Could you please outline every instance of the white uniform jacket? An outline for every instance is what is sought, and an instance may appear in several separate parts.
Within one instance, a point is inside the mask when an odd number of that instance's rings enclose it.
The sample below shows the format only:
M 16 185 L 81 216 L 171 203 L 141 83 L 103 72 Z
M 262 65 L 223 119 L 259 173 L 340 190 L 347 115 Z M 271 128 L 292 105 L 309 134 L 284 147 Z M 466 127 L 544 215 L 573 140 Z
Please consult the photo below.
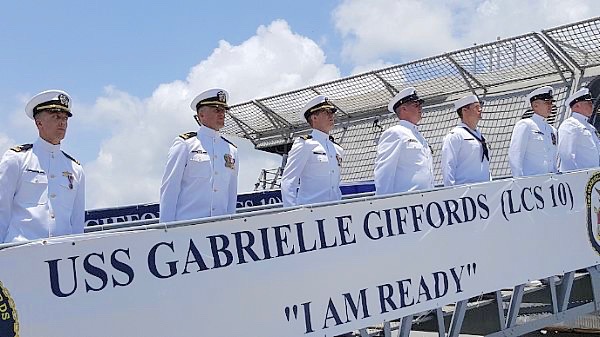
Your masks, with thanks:
M 165 170 L 162 180 L 160 191 L 160 222 L 196 219 L 206 217 L 235 213 L 237 200 L 237 190 L 239 166 L 237 147 L 221 136 L 219 132 L 201 125 L 197 132 L 183 134 L 176 138 L 169 151 Z
M 27 144 L 15 147 L 7 151 L 0 162 L 0 242 L 16 242 L 72 234 L 83 233 L 85 217 L 85 180 L 83 170 L 80 164 L 61 150 L 60 145 L 52 145 L 39 137 L 34 144 Z
M 340 181 L 340 173 L 344 152 L 340 146 L 333 142 L 329 135 L 313 128 L 311 135 L 297 138 L 291 148 L 281 180 L 281 190 L 284 207 L 337 200 L 341 200 Z
M 513 177 L 527 176 L 557 172 L 558 150 L 557 141 L 557 132 L 555 128 L 547 123 L 543 117 L 534 113 L 531 118 L 523 119 L 516 123 L 513 130 L 508 155 L 511 169 Z
M 428 143 L 418 130 L 416 125 L 404 120 L 400 120 L 398 125 L 389 128 L 382 133 L 377 146 L 377 153 L 374 170 L 374 175 L 376 194 L 379 195 L 434 188 L 433 162 L 431 149 Z
M 456 126 L 445 137 L 443 141 L 441 163 L 444 186 L 450 186 L 468 183 L 473 183 L 489 181 L 491 180 L 489 164 L 490 165 L 489 157 L 491 152 L 488 148 L 488 157 L 484 156 L 484 148 L 481 142 L 485 140 L 479 130 L 471 130 L 465 123 L 461 122 Z M 468 132 L 465 128 L 469 129 Z
M 563 172 L 571 170 L 597 167 L 600 166 L 600 141 L 596 129 L 587 120 L 588 118 L 576 112 L 572 112 L 572 116 L 563 121 L 558 130 L 558 150 L 560 161 L 560 165 L 559 169 Z

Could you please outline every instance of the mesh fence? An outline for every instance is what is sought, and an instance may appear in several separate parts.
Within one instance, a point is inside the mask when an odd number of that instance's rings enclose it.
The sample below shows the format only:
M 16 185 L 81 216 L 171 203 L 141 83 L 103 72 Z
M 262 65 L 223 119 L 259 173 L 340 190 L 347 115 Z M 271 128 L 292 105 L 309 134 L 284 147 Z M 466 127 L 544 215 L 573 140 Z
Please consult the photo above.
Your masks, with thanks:
M 397 123 L 396 117 L 387 111 L 387 103 L 398 92 L 409 85 L 415 87 L 420 96 L 425 99 L 424 117 L 418 127 L 433 147 L 436 181 L 441 183 L 440 153 L 443 138 L 458 121 L 451 102 L 463 95 L 477 93 L 485 102 L 484 117 L 479 126 L 492 148 L 491 167 L 493 176 L 502 176 L 510 174 L 507 158 L 507 152 L 514 123 L 525 116 L 526 104 L 524 97 L 537 86 L 549 84 L 555 87 L 559 108 L 549 121 L 557 126 L 564 115 L 563 102 L 571 91 L 577 72 L 568 65 L 573 62 L 580 70 L 600 65 L 600 17 L 579 23 L 498 41 L 338 80 L 233 106 L 227 118 L 225 132 L 250 139 L 257 149 L 272 151 L 278 146 L 291 144 L 296 135 L 308 133 L 309 126 L 299 112 L 306 102 L 318 94 L 327 95 L 340 110 L 336 127 L 332 133 L 346 151 L 342 176 L 343 181 L 371 180 L 377 140 L 382 131 Z
M 516 122 L 523 118 L 529 118 L 532 113 L 528 109 L 526 96 L 531 90 L 527 89 L 509 94 L 501 94 L 482 97 L 485 103 L 483 117 L 478 126 L 486 138 L 491 149 L 491 167 L 492 175 L 496 177 L 510 175 L 510 169 L 507 159 L 508 148 L 513 127 Z M 377 119 L 369 119 L 346 128 L 337 128 L 332 134 L 336 139 L 340 139 L 345 151 L 345 158 L 342 170 L 343 180 L 350 181 L 373 180 L 373 170 L 376 153 L 377 140 L 383 131 L 389 127 L 397 124 L 397 117 L 390 112 Z M 423 118 L 419 124 L 419 130 L 429 142 L 433 152 L 436 183 L 442 184 L 441 167 L 441 150 L 444 136 L 457 124 L 459 120 L 452 103 L 438 105 L 434 107 L 425 107 L 423 111 Z M 570 86 L 555 86 L 556 111 L 548 118 L 549 123 L 557 127 L 559 118 L 564 112 L 564 102 L 569 94 Z
M 542 33 L 550 39 L 579 69 L 583 69 L 600 65 L 600 19 L 595 18 L 583 22 L 577 23 L 543 31 Z

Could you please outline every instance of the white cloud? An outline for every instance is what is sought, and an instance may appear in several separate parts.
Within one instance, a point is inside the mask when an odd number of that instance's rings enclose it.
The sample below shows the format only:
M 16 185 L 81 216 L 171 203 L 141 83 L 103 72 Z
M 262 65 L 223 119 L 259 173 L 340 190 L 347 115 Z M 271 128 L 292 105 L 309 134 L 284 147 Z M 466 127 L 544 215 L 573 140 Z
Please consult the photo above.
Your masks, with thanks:
M 3 133 L 0 133 L 0 153 L 3 153 L 16 144 L 14 140 L 13 140 L 7 135 Z
M 345 0 L 335 10 L 332 16 L 336 27 L 343 37 L 343 57 L 358 65 L 370 63 L 382 58 L 392 61 L 397 64 L 443 53 L 481 43 L 492 42 L 498 37 L 504 38 L 549 28 L 595 16 L 600 12 L 600 2 L 589 0 L 474 0 L 464 1 L 454 0 L 448 1 L 426 0 L 375 0 L 366 2 L 359 0 Z
M 178 134 L 197 129 L 189 103 L 195 94 L 210 87 L 222 87 L 229 90 L 231 99 L 234 103 L 284 92 L 301 87 L 334 79 L 340 77 L 338 67 L 326 63 L 325 54 L 313 40 L 293 33 L 285 21 L 279 20 L 258 28 L 256 34 L 239 45 L 234 45 L 222 40 L 211 55 L 192 68 L 186 79 L 160 85 L 149 98 L 141 99 L 112 87 L 107 87 L 104 94 L 92 106 L 83 107 L 82 122 L 88 125 L 101 125 L 109 135 L 103 142 L 97 158 L 85 166 L 87 181 L 87 208 L 108 207 L 157 201 L 160 183 L 168 149 Z M 280 156 L 264 154 L 254 150 L 248 141 L 236 139 L 240 155 L 240 165 L 239 192 L 251 191 L 261 169 L 280 165 Z

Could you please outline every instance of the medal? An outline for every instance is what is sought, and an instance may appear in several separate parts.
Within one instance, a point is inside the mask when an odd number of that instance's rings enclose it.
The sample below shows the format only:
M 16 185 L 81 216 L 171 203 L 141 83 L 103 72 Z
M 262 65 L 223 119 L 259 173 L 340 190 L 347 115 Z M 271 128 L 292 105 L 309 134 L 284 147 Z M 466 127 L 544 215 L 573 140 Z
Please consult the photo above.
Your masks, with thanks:
M 228 153 L 224 155 L 225 165 L 226 167 L 231 169 L 235 169 L 235 159 L 231 156 L 232 155 Z
M 73 183 L 74 179 L 74 177 L 72 173 L 67 171 L 65 171 L 61 174 L 68 179 L 69 183 L 68 187 L 72 190 L 74 187 Z

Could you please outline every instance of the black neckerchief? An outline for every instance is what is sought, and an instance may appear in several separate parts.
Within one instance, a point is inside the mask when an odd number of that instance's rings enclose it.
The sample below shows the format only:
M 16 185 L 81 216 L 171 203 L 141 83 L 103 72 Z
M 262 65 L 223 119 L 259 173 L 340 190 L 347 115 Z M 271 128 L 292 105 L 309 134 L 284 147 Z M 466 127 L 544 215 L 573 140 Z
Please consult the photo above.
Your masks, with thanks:
M 486 141 L 483 135 L 481 135 L 481 139 L 480 139 L 467 127 L 461 127 L 464 129 L 476 139 L 481 145 L 483 150 L 481 162 L 482 161 L 483 163 L 485 157 L 489 162 L 489 151 L 487 146 Z

